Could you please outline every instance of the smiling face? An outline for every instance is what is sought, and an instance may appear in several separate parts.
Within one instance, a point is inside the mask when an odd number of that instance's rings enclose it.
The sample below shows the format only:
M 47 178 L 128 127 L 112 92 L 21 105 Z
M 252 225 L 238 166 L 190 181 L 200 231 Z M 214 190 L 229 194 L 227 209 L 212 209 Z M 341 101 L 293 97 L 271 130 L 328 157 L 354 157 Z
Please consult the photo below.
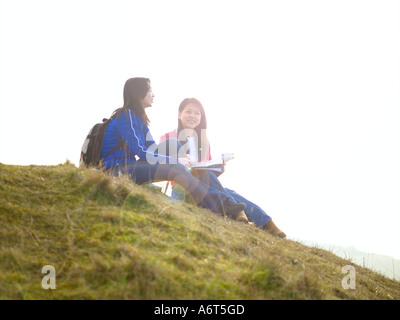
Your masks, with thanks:
M 194 129 L 200 124 L 201 120 L 201 110 L 199 106 L 193 103 L 189 103 L 184 107 L 183 111 L 178 113 L 178 117 L 181 121 L 184 129 Z

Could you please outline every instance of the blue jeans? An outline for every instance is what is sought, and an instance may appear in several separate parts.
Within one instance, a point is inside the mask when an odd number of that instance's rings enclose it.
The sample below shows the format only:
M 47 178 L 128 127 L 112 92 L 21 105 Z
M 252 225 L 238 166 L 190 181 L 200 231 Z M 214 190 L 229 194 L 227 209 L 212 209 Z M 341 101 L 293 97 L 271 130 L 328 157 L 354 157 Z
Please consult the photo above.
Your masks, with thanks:
M 235 202 L 242 203 L 246 204 L 246 209 L 244 210 L 249 219 L 253 221 L 257 227 L 261 228 L 272 218 L 263 210 L 257 205 L 250 201 L 245 198 L 233 190 L 223 187 L 215 173 L 211 171 L 199 171 L 193 170 L 193 175 L 203 182 L 209 185 L 213 188 L 222 191 L 226 194 Z M 177 199 L 182 199 L 182 195 L 177 188 L 174 188 L 172 192 L 172 198 Z
M 244 210 L 249 219 L 251 219 L 255 224 L 257 226 L 260 228 L 264 227 L 267 222 L 271 220 L 271 217 L 261 208 L 259 206 L 248 200 L 233 190 L 226 188 L 225 189 L 226 191 L 232 199 L 233 199 L 237 202 L 245 203 L 246 205 L 246 209 Z
M 229 197 L 226 193 L 215 189 L 203 183 L 196 178 L 181 164 L 150 164 L 145 161 L 137 161 L 135 162 L 128 162 L 123 165 L 117 165 L 111 168 L 115 174 L 121 173 L 129 175 L 134 182 L 140 185 L 154 182 L 165 181 L 175 181 L 184 188 L 187 193 L 191 195 L 194 201 L 200 206 L 218 213 L 222 213 L 224 204 Z
M 191 195 L 194 201 L 200 206 L 218 213 L 223 213 L 226 202 L 233 202 L 232 198 L 222 189 L 217 189 L 193 176 L 182 164 L 150 164 L 146 161 L 129 161 L 113 166 L 110 170 L 117 174 L 120 172 L 124 174 L 128 174 L 135 183 L 139 185 L 149 183 L 163 181 L 176 181 L 187 193 Z M 177 139 L 169 139 L 158 146 L 158 150 L 166 152 L 168 155 L 176 157 L 181 150 L 181 145 Z M 165 148 L 166 144 L 170 148 Z

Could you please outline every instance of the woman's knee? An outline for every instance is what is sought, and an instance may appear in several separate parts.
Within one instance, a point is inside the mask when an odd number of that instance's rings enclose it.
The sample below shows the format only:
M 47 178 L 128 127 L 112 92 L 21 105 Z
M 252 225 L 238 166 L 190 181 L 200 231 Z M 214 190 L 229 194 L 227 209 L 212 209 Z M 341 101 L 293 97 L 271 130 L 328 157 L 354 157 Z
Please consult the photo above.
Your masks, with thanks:
M 176 164 L 178 165 L 173 165 L 173 167 L 170 171 L 170 179 L 175 181 L 185 189 L 187 189 L 194 178 L 189 171 L 185 166 L 181 164 Z
M 175 174 L 190 174 L 190 173 L 187 168 L 183 165 L 179 163 L 178 164 L 174 164 L 173 167 L 171 171 Z

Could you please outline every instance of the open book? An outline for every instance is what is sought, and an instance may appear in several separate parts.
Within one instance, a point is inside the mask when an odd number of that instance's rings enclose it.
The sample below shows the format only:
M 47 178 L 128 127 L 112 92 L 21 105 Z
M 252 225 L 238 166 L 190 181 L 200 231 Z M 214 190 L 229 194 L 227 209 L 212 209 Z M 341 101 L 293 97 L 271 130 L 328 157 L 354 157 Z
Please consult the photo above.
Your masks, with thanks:
M 191 168 L 193 170 L 209 170 L 222 173 L 223 171 L 224 173 L 224 166 L 226 162 L 234 158 L 236 156 L 232 153 L 224 153 L 219 160 L 211 160 L 209 161 L 192 163 Z

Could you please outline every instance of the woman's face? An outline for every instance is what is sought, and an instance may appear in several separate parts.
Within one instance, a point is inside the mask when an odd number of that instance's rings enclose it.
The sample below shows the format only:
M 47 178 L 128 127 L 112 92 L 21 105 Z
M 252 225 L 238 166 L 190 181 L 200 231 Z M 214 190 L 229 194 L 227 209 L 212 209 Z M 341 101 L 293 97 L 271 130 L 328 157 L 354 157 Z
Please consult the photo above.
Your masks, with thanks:
M 150 86 L 149 90 L 146 95 L 142 100 L 142 104 L 144 108 L 147 108 L 152 106 L 154 96 L 155 96 L 153 92 L 151 87 Z
M 183 111 L 178 113 L 178 117 L 181 121 L 184 129 L 193 129 L 197 127 L 200 124 L 201 120 L 201 111 L 200 107 L 192 103 L 188 103 L 184 108 Z

